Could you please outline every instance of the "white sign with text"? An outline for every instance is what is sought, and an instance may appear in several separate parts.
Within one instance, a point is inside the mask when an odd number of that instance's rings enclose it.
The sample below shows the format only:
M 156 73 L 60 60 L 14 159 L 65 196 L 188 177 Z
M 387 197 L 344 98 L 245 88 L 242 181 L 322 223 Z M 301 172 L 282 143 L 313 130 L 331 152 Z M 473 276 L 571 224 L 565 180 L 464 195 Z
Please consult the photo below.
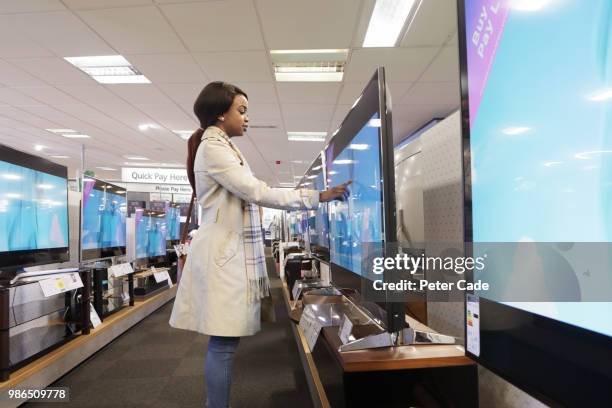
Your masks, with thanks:
M 160 184 L 189 184 L 186 169 L 146 168 L 136 168 L 131 167 L 127 168 L 122 168 L 122 181 L 126 182 L 135 183 Z

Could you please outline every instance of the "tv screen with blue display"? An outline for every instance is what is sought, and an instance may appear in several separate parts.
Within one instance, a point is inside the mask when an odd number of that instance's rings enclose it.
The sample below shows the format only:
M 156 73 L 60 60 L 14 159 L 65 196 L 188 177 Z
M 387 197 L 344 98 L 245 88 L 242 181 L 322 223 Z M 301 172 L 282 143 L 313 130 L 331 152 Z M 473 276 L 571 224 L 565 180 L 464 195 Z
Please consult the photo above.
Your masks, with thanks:
M 45 263 L 67 261 L 69 257 L 68 198 L 67 168 L 41 158 L 5 146 L 0 144 L 0 266 L 9 269 Z
M 167 201 L 151 201 L 149 204 L 150 210 L 164 213 L 167 227 L 167 232 L 166 239 L 169 241 L 176 241 L 180 240 L 181 209 L 180 204 Z
M 167 225 L 164 212 L 159 212 L 147 210 L 136 209 L 135 216 L 136 259 L 147 259 L 166 255 L 166 247 Z
M 480 344 L 467 348 L 472 356 L 520 386 L 552 400 L 558 405 L 587 406 L 595 394 L 600 406 L 612 404 L 608 385 L 612 383 L 612 368 L 596 370 L 592 361 L 612 361 L 612 304 L 609 300 L 589 301 L 589 287 L 612 293 L 609 249 L 604 249 L 612 239 L 612 3 L 608 0 L 518 1 L 461 0 L 459 9 L 463 128 L 466 178 L 466 241 L 477 243 L 540 243 L 554 243 L 552 252 L 545 257 L 543 252 L 530 254 L 532 271 L 518 266 L 526 254 L 519 252 L 488 267 L 486 278 L 497 291 L 480 294 Z M 540 297 L 521 302 L 521 293 L 512 293 L 518 279 L 539 284 Z M 558 290 L 574 293 L 574 301 L 548 301 Z M 507 355 L 522 355 L 525 359 L 509 361 Z M 550 349 L 552 342 L 558 350 L 571 350 L 571 355 Z M 501 289 L 509 294 L 503 302 L 499 296 Z M 529 276 L 518 276 L 523 269 Z M 513 295 L 518 301 L 506 301 Z M 513 245 L 517 250 L 526 246 Z
M 125 188 L 86 176 L 83 180 L 82 216 L 81 246 L 82 248 L 82 260 L 92 260 L 125 254 L 126 246 L 126 225 L 127 205 Z
M 318 208 L 314 210 L 307 211 L 307 231 L 310 247 L 310 251 L 325 261 L 329 261 L 329 232 L 328 207 L 328 203 L 319 203 Z M 321 191 L 326 190 L 325 175 L 325 171 L 322 158 L 322 153 L 319 153 L 311 165 L 298 185 L 298 188 L 306 188 Z
M 372 252 L 365 247 L 381 250 L 383 243 L 395 241 L 394 177 L 392 148 L 391 111 L 388 103 L 383 68 L 379 68 L 325 149 L 325 161 L 327 185 L 334 186 L 350 181 L 348 198 L 343 201 L 333 201 L 328 204 L 330 259 L 332 264 L 358 275 L 364 277 L 362 261 Z

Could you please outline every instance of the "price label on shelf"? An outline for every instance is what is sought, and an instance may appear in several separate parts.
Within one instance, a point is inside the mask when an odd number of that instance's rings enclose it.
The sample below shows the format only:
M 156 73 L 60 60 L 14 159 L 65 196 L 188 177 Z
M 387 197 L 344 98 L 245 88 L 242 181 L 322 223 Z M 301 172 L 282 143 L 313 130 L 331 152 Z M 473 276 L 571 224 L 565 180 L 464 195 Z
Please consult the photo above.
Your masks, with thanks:
M 161 271 L 163 272 L 158 272 L 154 273 L 154 277 L 156 281 L 156 283 L 160 283 L 164 281 L 167 281 L 170 288 L 174 286 L 172 282 L 171 278 L 168 272 L 169 271 Z
M 76 273 L 65 274 L 59 275 L 46 279 L 39 281 L 40 286 L 43 293 L 44 297 L 48 297 L 83 287 L 83 284 L 79 273 L 75 272 Z
M 343 344 L 347 344 L 350 340 L 350 336 L 352 331 L 353 325 L 352 321 L 344 314 L 343 316 L 342 323 L 339 330 L 339 337 L 342 343 Z
M 124 292 L 122 292 L 122 300 L 124 304 L 127 303 L 129 303 L 130 299 L 130 297 L 128 293 Z
M 109 275 L 117 278 L 123 276 L 127 275 L 134 272 L 134 271 L 131 264 L 129 263 L 121 263 L 123 264 L 114 265 L 109 268 Z
M 318 337 L 323 326 L 318 320 L 317 317 L 310 306 L 313 305 L 309 305 L 305 307 L 300 320 L 299 325 L 304 335 L 310 351 L 312 351 L 316 344 Z
M 132 263 L 131 265 L 128 261 L 127 263 L 123 263 L 118 265 L 114 265 L 107 269 L 110 276 L 114 276 L 116 278 L 127 275 L 134 272 L 134 268 L 132 268 Z
M 92 324 L 94 329 L 96 328 L 102 323 L 97 312 L 94 307 L 93 304 L 90 303 L 90 321 Z
M 294 302 L 298 302 L 296 301 L 298 300 L 302 290 L 302 286 L 301 282 L 296 281 L 294 284 L 292 291 L 292 294 Z

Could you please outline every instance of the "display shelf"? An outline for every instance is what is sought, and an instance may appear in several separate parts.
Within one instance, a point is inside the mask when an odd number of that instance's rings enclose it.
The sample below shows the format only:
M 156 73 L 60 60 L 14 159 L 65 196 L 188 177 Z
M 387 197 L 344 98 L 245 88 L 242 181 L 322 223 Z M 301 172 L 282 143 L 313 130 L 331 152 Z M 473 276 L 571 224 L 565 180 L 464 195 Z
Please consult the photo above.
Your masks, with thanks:
M 80 336 L 25 366 L 13 372 L 10 379 L 0 383 L 0 399 L 9 389 L 42 388 L 47 387 L 111 342 L 119 336 L 175 297 L 177 286 L 146 299 L 134 302 L 134 307 L 124 308 L 108 317 L 101 325 L 94 329 L 90 329 L 90 334 L 86 336 Z M 8 401 L 4 400 L 2 407 L 16 407 L 25 402 L 25 400 L 16 400 Z

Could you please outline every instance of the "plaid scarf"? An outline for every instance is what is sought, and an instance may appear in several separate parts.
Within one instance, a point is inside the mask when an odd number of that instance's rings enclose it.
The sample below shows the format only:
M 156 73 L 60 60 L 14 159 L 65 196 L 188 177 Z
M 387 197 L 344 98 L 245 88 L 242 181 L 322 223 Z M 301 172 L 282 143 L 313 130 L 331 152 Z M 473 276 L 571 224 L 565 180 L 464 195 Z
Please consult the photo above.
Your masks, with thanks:
M 267 273 L 264 246 L 263 234 L 262 233 L 259 206 L 251 203 L 244 203 L 244 219 L 248 222 L 244 222 L 243 233 L 245 254 L 247 278 L 248 278 L 248 298 L 250 302 L 257 302 L 261 299 L 270 296 L 270 284 Z
M 270 296 L 270 284 L 267 271 L 262 230 L 262 223 L 260 217 L 260 206 L 243 201 L 243 235 L 248 291 L 247 297 L 250 303 L 258 302 L 263 298 Z M 226 134 L 220 129 L 214 126 L 208 128 L 214 131 L 229 145 L 239 158 L 241 163 L 250 171 L 250 169 L 243 155 Z

